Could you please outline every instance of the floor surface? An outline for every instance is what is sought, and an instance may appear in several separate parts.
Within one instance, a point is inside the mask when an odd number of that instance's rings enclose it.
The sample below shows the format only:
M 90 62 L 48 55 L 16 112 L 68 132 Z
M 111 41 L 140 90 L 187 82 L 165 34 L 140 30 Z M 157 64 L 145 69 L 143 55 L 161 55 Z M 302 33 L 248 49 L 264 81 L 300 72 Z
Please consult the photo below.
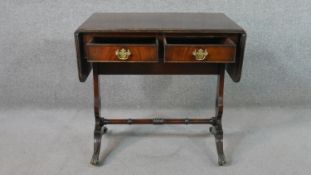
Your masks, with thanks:
M 225 108 L 223 120 L 224 130 L 224 149 L 228 164 L 223 167 L 218 167 L 214 137 L 209 134 L 207 125 L 161 125 L 153 126 L 122 125 L 108 126 L 109 130 L 107 135 L 103 136 L 101 155 L 102 166 L 94 167 L 89 164 L 93 149 L 93 126 L 94 122 L 92 110 L 42 110 L 37 109 L 5 110 L 0 113 L 0 175 L 7 175 L 21 174 L 25 175 L 64 174 L 68 175 L 72 174 L 139 175 L 189 174 L 193 175 L 200 174 L 253 174 L 275 174 L 290 175 L 295 174 L 299 175 L 308 174 L 311 170 L 311 119 L 310 115 L 311 109 L 295 108 L 273 108 L 264 107 L 244 109 Z M 203 116 L 213 112 L 204 110 L 183 109 L 165 110 L 128 110 L 120 111 L 112 110 L 103 112 L 103 116 L 133 117 L 170 117 Z

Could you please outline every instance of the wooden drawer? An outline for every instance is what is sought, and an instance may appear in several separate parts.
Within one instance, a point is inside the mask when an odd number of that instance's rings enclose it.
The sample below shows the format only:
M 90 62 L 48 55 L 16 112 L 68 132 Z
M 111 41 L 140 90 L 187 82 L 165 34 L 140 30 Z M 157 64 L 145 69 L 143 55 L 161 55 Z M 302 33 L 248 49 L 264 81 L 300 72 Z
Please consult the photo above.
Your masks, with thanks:
M 89 62 L 158 62 L 158 50 L 157 52 L 158 46 L 158 42 L 156 38 L 143 38 L 139 37 L 133 38 L 135 37 L 121 38 L 114 37 L 109 38 L 105 37 L 93 37 L 86 45 L 86 52 L 87 58 Z
M 168 37 L 164 39 L 165 54 L 164 59 L 165 62 L 184 63 L 200 63 L 204 62 L 209 63 L 231 63 L 235 62 L 236 46 L 232 40 L 228 38 L 222 37 L 182 37 L 184 38 L 176 37 Z

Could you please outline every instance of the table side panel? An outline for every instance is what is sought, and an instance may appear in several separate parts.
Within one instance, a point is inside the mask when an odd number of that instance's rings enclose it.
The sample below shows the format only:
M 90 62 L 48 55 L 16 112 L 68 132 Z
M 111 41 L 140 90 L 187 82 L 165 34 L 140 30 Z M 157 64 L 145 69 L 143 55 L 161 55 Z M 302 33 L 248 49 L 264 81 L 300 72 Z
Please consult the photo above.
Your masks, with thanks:
M 241 79 L 242 70 L 244 57 L 245 47 L 246 41 L 246 37 L 247 37 L 246 33 L 242 33 L 241 35 L 240 33 L 239 41 L 237 42 L 237 46 L 236 59 L 235 63 L 230 64 L 226 64 L 226 70 L 230 76 L 231 79 L 235 82 L 239 82 Z
M 78 73 L 78 77 L 80 81 L 81 82 L 85 82 L 88 76 L 89 75 L 92 68 L 90 63 L 85 59 L 85 52 L 84 50 L 85 46 L 83 40 L 82 33 L 77 32 L 76 31 L 74 35 L 75 39 L 76 55 L 77 61 Z

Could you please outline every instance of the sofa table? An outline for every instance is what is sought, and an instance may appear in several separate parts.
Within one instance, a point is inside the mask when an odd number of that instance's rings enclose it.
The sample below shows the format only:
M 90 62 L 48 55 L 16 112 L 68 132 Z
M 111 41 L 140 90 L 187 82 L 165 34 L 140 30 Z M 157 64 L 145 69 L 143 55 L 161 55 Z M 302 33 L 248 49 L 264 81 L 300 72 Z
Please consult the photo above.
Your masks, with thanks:
M 95 122 L 94 139 L 94 152 L 90 163 L 98 166 L 101 140 L 102 135 L 107 131 L 106 125 L 115 124 L 211 124 L 210 131 L 215 137 L 219 165 L 225 165 L 225 158 L 223 148 L 223 133 L 222 124 L 224 81 L 224 75 L 226 70 L 234 82 L 240 81 L 246 37 L 246 32 L 238 25 L 221 13 L 95 13 L 84 22 L 75 32 L 75 42 L 76 46 L 79 80 L 84 83 L 92 69 L 93 71 L 94 99 Z M 151 74 L 165 75 L 167 74 L 182 75 L 215 75 L 218 76 L 215 110 L 216 108 L 215 116 L 208 118 L 165 118 L 143 119 L 121 119 L 105 118 L 100 115 L 101 104 L 99 82 L 99 75 L 106 75 L 113 74 L 117 75 L 126 74 L 144 75 Z

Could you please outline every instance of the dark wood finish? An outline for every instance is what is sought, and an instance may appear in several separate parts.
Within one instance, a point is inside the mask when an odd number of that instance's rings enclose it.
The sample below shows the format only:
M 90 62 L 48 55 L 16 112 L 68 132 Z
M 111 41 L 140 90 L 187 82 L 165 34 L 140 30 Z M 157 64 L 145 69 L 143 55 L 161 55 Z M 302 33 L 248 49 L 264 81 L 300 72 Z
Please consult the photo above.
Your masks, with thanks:
M 80 82 L 82 82 L 86 81 L 87 78 L 90 73 L 90 72 L 92 68 L 90 63 L 86 61 L 85 56 L 84 48 L 83 37 L 82 33 L 79 32 L 75 32 L 75 41 L 76 49 L 77 61 L 78 71 L 78 75 Z
M 238 48 L 236 55 L 236 60 L 235 63 L 231 64 L 226 64 L 226 69 L 231 78 L 234 82 L 239 82 L 241 78 L 242 69 L 244 57 L 244 53 L 246 41 L 246 33 L 242 33 L 239 38 L 239 41 L 237 42 Z
M 87 48 L 87 57 L 89 62 L 141 62 L 157 62 L 157 50 L 156 52 L 157 47 L 155 46 L 131 46 L 127 45 L 119 46 L 106 46 L 88 45 Z M 119 60 L 115 54 L 116 50 L 121 49 L 123 48 L 128 49 L 129 49 L 132 53 L 127 60 Z
M 106 128 L 103 132 L 103 126 L 100 115 L 101 105 L 100 90 L 100 86 L 98 74 L 98 70 L 96 66 L 94 66 L 93 73 L 93 79 L 94 97 L 94 110 L 95 120 L 94 139 L 94 152 L 91 160 L 91 164 L 95 165 L 97 164 L 99 160 L 99 156 L 101 143 L 101 138 L 103 133 L 106 132 L 107 129 Z
M 211 124 L 210 131 L 215 137 L 219 165 L 225 165 L 225 158 L 223 148 L 223 133 L 222 124 L 224 83 L 225 71 L 226 69 L 233 81 L 237 82 L 240 81 L 246 37 L 245 31 L 231 20 L 223 14 L 195 13 L 103 13 L 105 14 L 96 13 L 89 18 L 86 22 L 81 25 L 75 33 L 75 37 L 79 78 L 81 82 L 85 81 L 93 67 L 94 99 L 95 129 L 94 132 L 94 152 L 91 162 L 94 166 L 99 164 L 100 147 L 102 134 L 106 133 L 107 129 L 105 126 L 109 124 Z M 99 75 L 104 74 L 140 74 L 144 75 L 149 74 L 157 74 L 161 75 L 172 74 L 180 75 L 184 74 L 217 75 L 218 79 L 215 107 L 215 116 L 210 118 L 183 118 L 125 119 L 105 118 L 100 115 L 101 100 L 100 99 Z M 116 49 L 129 49 L 131 52 L 130 56 L 126 61 L 116 57 Z M 195 49 L 203 51 L 207 56 L 205 60 L 198 61 L 194 59 L 193 52 Z
M 134 42 L 127 42 L 132 39 L 130 39 L 120 40 L 119 38 L 113 39 L 117 41 L 112 42 L 106 41 L 104 39 L 100 42 L 94 42 L 94 38 L 86 44 L 86 56 L 89 62 L 132 62 L 130 63 L 137 62 L 157 62 L 158 60 L 158 55 L 157 57 L 158 51 L 157 52 L 158 45 L 157 40 L 154 38 L 150 40 L 154 42 L 152 43 L 145 42 L 139 43 L 138 41 L 144 40 L 144 38 L 135 38 Z M 126 49 L 130 50 L 131 54 L 127 60 L 119 60 L 115 53 L 118 50 L 124 49 L 128 50 Z
M 209 75 L 214 75 L 219 73 L 219 65 L 217 64 L 212 65 L 210 64 L 184 64 L 174 63 L 166 64 L 160 63 L 156 64 L 146 63 L 135 64 L 119 63 L 118 64 L 112 63 L 96 63 L 99 68 L 99 73 L 102 74 L 112 74 L 119 75 L 123 74 L 142 75 L 162 75 L 171 74 L 178 75 L 182 74 L 195 75 L 200 75 L 204 74 Z
M 213 127 L 210 128 L 210 132 L 215 136 L 217 152 L 218 156 L 218 163 L 219 165 L 223 165 L 226 163 L 224 154 L 223 149 L 223 135 L 222 124 L 223 104 L 224 100 L 223 96 L 224 92 L 224 67 L 222 67 L 222 69 L 220 72 L 220 73 L 217 78 L 217 89 L 215 105 L 215 111 L 216 115 L 214 119 L 215 119 L 215 123 L 214 123 Z
M 85 42 L 87 42 L 85 35 L 131 36 L 136 35 L 145 36 L 149 36 L 151 35 L 159 37 L 159 46 L 163 45 L 163 41 L 161 36 L 177 35 L 182 36 L 229 36 L 238 39 L 234 40 L 237 48 L 235 63 L 226 64 L 226 69 L 233 81 L 237 82 L 240 81 L 243 62 L 243 58 L 245 45 L 246 33 L 242 28 L 225 15 L 221 13 L 95 13 L 84 22 L 75 32 L 79 78 L 80 82 L 84 82 L 89 74 L 91 69 L 91 63 L 87 61 L 85 50 Z M 159 47 L 159 49 L 159 58 L 163 53 Z
M 183 118 L 185 119 L 179 118 L 172 119 L 164 118 L 156 118 L 152 119 L 104 119 L 101 121 L 105 124 L 213 124 L 216 122 L 214 118 L 201 119 L 197 118 Z
M 158 32 L 183 33 L 185 32 L 192 33 L 243 33 L 244 31 L 242 28 L 225 15 L 222 13 L 134 13 L 95 13 L 86 20 L 79 28 L 80 32 L 136 32 L 140 33 L 143 32 L 151 33 Z
M 182 38 L 184 39 L 176 43 L 168 43 L 166 39 L 164 39 L 165 55 L 165 62 L 184 63 L 233 63 L 235 60 L 236 51 L 235 44 L 228 38 L 221 38 L 219 42 L 220 43 L 215 43 L 211 42 L 210 44 L 207 42 L 197 43 L 191 42 L 187 42 L 188 38 Z M 196 60 L 194 56 L 193 55 L 193 51 L 197 50 L 200 49 L 207 50 L 208 54 L 204 60 Z

